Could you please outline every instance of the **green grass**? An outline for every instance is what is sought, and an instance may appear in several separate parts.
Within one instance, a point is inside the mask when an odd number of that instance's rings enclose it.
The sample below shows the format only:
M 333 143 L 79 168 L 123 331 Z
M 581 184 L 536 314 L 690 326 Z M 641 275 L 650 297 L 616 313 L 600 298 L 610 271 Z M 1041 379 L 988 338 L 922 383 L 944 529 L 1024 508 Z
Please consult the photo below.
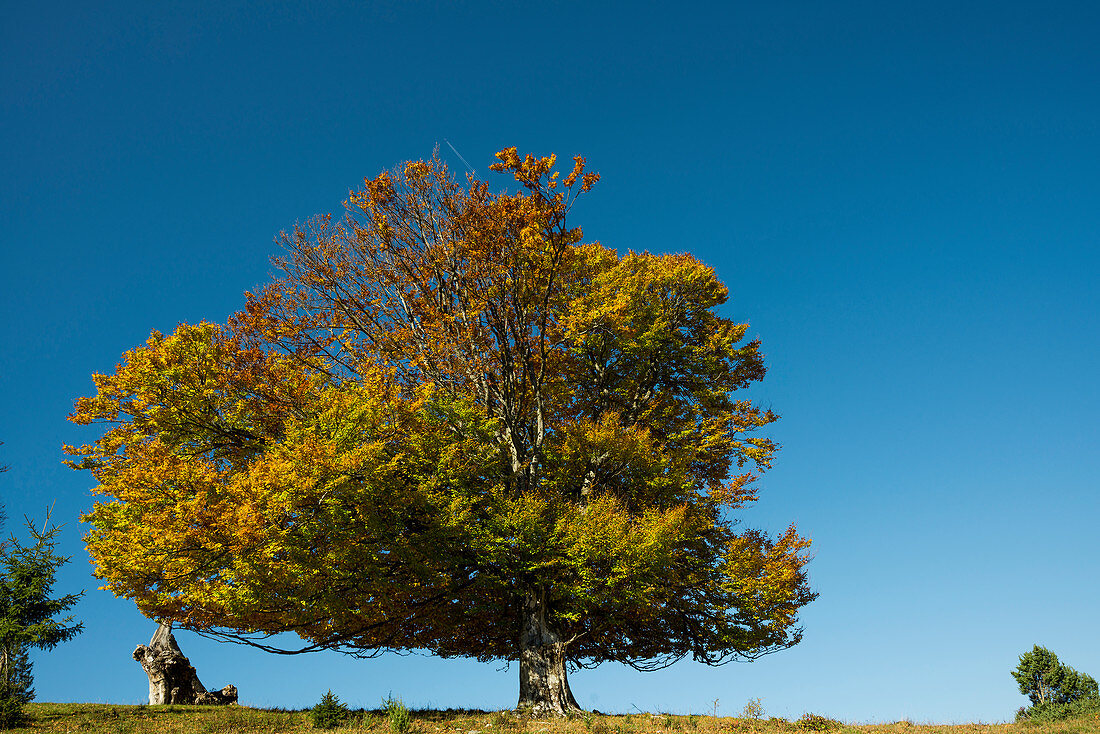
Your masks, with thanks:
M 255 709 L 246 707 L 134 706 L 34 703 L 25 707 L 30 718 L 29 726 L 15 731 L 28 732 L 111 734 L 263 734 L 315 732 L 308 709 L 297 711 Z M 698 714 L 689 717 L 664 714 L 597 715 L 567 720 L 530 720 L 499 712 L 463 711 L 410 711 L 409 734 L 490 734 L 522 732 L 529 734 L 587 734 L 591 731 L 630 734 L 801 734 L 812 730 L 784 720 L 722 717 Z M 828 731 L 838 734 L 1100 734 L 1100 713 L 1063 721 L 1035 723 L 939 725 L 915 724 L 905 721 L 888 724 L 868 725 L 839 723 Z M 349 718 L 335 732 L 369 732 L 390 734 L 390 722 L 383 711 L 352 711 Z

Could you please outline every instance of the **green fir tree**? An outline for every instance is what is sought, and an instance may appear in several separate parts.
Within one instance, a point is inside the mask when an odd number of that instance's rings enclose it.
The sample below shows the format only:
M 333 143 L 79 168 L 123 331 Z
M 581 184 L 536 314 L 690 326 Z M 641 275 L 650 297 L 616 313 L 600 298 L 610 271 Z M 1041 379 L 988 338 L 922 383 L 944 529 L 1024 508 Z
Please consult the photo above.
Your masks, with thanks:
M 334 729 L 347 719 L 350 713 L 346 705 L 342 703 L 332 691 L 328 690 L 321 700 L 311 711 L 313 727 L 323 729 Z
M 22 542 L 13 535 L 0 546 L 0 726 L 9 727 L 18 725 L 22 719 L 21 706 L 33 697 L 33 682 L 32 669 L 28 654 L 31 649 L 50 649 L 78 634 L 83 627 L 70 616 L 59 617 L 76 603 L 83 592 L 53 598 L 52 593 L 58 570 L 71 559 L 56 553 L 57 537 L 61 526 L 50 527 L 48 513 L 41 531 L 28 519 L 29 542 Z

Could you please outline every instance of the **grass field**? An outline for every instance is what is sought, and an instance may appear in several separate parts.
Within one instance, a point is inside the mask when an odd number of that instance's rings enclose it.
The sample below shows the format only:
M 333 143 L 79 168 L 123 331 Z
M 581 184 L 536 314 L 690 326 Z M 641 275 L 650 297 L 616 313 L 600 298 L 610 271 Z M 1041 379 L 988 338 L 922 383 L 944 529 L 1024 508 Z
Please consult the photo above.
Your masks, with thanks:
M 1100 714 L 1055 723 L 1033 724 L 983 724 L 939 725 L 917 724 L 904 721 L 887 724 L 866 725 L 832 722 L 823 718 L 808 726 L 776 719 L 744 719 L 703 715 L 675 716 L 661 714 L 589 715 L 569 720 L 529 720 L 498 712 L 456 711 L 414 711 L 409 726 L 409 734 L 699 734 L 734 732 L 742 734 L 799 734 L 816 731 L 830 731 L 839 734 L 1057 734 L 1100 734 Z M 245 707 L 132 706 L 36 703 L 26 706 L 31 720 L 20 732 L 79 732 L 93 734 L 262 734 L 315 732 L 309 711 L 264 710 Z M 388 719 L 380 711 L 356 711 L 336 732 L 369 732 L 392 734 Z

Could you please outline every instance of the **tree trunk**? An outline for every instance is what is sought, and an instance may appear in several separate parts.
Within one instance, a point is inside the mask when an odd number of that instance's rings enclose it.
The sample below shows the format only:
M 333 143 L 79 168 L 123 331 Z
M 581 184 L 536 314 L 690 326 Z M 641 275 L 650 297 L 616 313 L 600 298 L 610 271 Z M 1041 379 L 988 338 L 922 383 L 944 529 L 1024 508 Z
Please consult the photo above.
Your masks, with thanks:
M 195 669 L 183 654 L 171 632 L 171 624 L 161 623 L 148 645 L 138 645 L 132 657 L 141 664 L 149 679 L 149 703 L 153 705 L 174 704 L 225 704 L 236 703 L 238 694 L 235 686 L 227 685 L 220 691 L 207 691 L 199 679 Z
M 522 625 L 520 635 L 520 680 L 518 709 L 539 717 L 551 715 L 560 716 L 581 711 L 571 692 L 568 682 L 566 663 L 566 645 L 559 634 L 547 624 L 544 592 L 530 592 L 524 602 Z

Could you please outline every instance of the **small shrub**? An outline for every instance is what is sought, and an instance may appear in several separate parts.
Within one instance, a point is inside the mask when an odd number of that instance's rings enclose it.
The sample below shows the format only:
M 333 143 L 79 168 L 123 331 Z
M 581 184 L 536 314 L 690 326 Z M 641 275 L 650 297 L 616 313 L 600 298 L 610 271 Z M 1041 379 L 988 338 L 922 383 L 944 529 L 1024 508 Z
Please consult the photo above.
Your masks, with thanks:
M 806 713 L 795 722 L 798 727 L 804 730 L 811 731 L 826 731 L 839 728 L 842 726 L 840 722 L 827 717 L 811 713 Z
M 1022 708 L 1017 712 L 1016 720 L 1022 722 L 1045 723 L 1080 717 L 1095 715 L 1100 715 L 1100 698 L 1089 697 L 1069 703 L 1051 703 L 1043 705 L 1036 705 L 1029 708 Z
M 339 701 L 337 696 L 328 690 L 321 700 L 311 711 L 311 716 L 313 727 L 321 729 L 334 729 L 349 717 L 349 711 L 346 705 Z
M 686 722 L 688 727 L 695 730 L 698 726 L 698 721 L 699 717 L 695 714 L 689 714 Z
M 388 720 L 390 729 L 395 734 L 403 734 L 409 729 L 411 722 L 411 716 L 408 709 L 400 698 L 393 698 L 392 696 L 383 701 L 382 708 Z
M 760 698 L 754 698 L 748 700 L 741 713 L 740 718 L 759 720 L 764 717 L 765 711 Z
M 671 714 L 666 713 L 662 715 L 661 723 L 661 727 L 665 730 L 671 730 L 674 726 L 674 720 Z

